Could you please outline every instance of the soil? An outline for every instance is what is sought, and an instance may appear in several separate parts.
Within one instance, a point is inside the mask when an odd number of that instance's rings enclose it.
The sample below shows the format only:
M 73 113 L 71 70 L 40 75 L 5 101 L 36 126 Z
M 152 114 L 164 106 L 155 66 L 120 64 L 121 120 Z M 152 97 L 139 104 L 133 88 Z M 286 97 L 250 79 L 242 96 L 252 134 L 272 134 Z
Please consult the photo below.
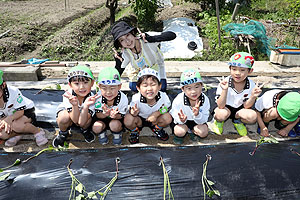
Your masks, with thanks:
M 110 34 L 109 13 L 109 9 L 105 7 L 106 0 L 71 0 L 60 1 L 54 0 L 49 1 L 39 0 L 27 0 L 29 1 L 15 0 L 11 1 L 10 0 L 0 1 L 0 34 L 10 30 L 10 32 L 0 38 L 0 61 L 19 61 L 23 59 L 36 58 L 50 58 L 54 60 L 113 60 L 111 48 L 112 48 L 112 38 Z M 174 17 L 187 17 L 196 20 L 201 35 L 201 28 L 207 25 L 202 21 L 198 21 L 197 16 L 202 10 L 199 4 L 187 2 L 179 4 L 178 1 L 172 0 L 174 7 L 168 8 L 160 9 L 157 15 L 157 24 L 153 25 L 153 31 L 162 31 L 162 21 Z M 283 44 L 287 36 L 284 32 L 293 31 L 283 25 L 262 21 L 266 28 L 267 35 L 277 39 L 277 44 Z M 122 16 L 127 16 L 127 20 L 136 26 L 136 19 L 132 13 L 126 13 Z M 127 0 L 119 0 L 119 8 L 129 6 Z M 204 49 L 208 49 L 208 39 L 200 35 L 203 39 Z M 290 38 L 296 41 L 300 41 L 300 33 L 297 38 Z

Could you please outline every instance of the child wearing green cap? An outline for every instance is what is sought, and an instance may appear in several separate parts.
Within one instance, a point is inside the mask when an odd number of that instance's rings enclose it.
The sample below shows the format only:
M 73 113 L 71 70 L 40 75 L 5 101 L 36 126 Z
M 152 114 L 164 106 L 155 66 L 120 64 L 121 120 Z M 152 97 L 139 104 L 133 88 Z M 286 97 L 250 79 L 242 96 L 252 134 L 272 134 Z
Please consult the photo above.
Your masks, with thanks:
M 170 99 L 165 92 L 160 91 L 161 87 L 160 78 L 158 72 L 150 68 L 146 68 L 139 72 L 138 77 L 137 85 L 138 93 L 132 96 L 132 100 L 130 106 L 129 113 L 125 114 L 124 123 L 126 128 L 130 130 L 130 136 L 129 141 L 132 145 L 139 142 L 139 134 L 140 130 L 144 127 L 150 127 L 153 132 L 159 139 L 164 141 L 168 140 L 169 136 L 163 129 L 163 128 L 168 126 L 172 121 L 172 116 L 168 113 L 168 109 L 171 105 Z
M 210 104 L 209 98 L 204 94 L 202 92 L 203 82 L 199 72 L 193 69 L 186 69 L 181 75 L 180 85 L 182 92 L 177 95 L 172 104 L 172 108 L 170 112 L 174 120 L 173 129 L 174 135 L 174 144 L 182 144 L 185 136 L 187 132 L 189 133 L 191 140 L 196 141 L 200 138 L 205 138 L 208 134 L 208 130 L 207 121 L 209 116 Z
M 29 133 L 34 134 L 35 139 L 38 146 L 41 146 L 47 144 L 48 140 L 45 136 L 45 133 L 43 129 L 37 127 L 35 111 L 34 105 L 33 101 L 29 99 L 22 95 L 21 91 L 17 88 L 12 86 L 8 86 L 3 79 L 3 71 L 0 70 L 0 139 L 6 140 L 5 146 L 14 146 L 22 139 L 22 134 Z
M 57 123 L 60 130 L 58 134 L 52 143 L 54 147 L 64 146 L 64 143 L 69 135 L 69 130 L 72 125 L 78 126 L 81 128 L 81 132 L 84 137 L 86 142 L 89 143 L 93 142 L 95 140 L 95 136 L 90 129 L 90 127 L 94 113 L 94 108 L 93 104 L 98 97 L 91 92 L 92 87 L 94 83 L 94 77 L 90 69 L 86 66 L 79 65 L 70 69 L 67 79 L 70 89 L 66 91 L 63 95 L 63 102 L 58 106 L 57 111 Z
M 97 83 L 100 89 L 98 93 L 100 97 L 96 100 L 94 105 L 95 109 L 94 123 L 92 129 L 94 133 L 99 134 L 99 140 L 100 144 L 104 145 L 108 143 L 108 140 L 106 130 L 108 129 L 112 132 L 113 136 L 113 145 L 120 145 L 122 142 L 122 133 L 124 125 L 123 120 L 128 108 L 128 99 L 126 95 L 120 90 L 122 85 L 120 75 L 118 71 L 113 67 L 106 67 L 99 72 L 98 81 Z
M 300 136 L 300 131 L 299 129 L 300 125 L 299 121 L 300 109 L 300 94 L 297 92 L 292 92 L 274 89 L 275 90 L 270 90 L 266 92 L 260 97 L 257 100 L 255 104 L 255 108 L 257 112 L 258 131 L 262 136 L 266 137 L 270 135 L 269 133 L 268 126 L 271 121 L 275 121 L 275 128 L 279 129 L 277 133 L 284 137 L 289 136 L 291 137 Z
M 229 63 L 230 75 L 224 79 L 220 80 L 216 93 L 216 98 L 217 108 L 214 109 L 214 118 L 215 120 L 212 127 L 212 131 L 220 135 L 222 134 L 224 122 L 228 119 L 232 119 L 233 124 L 239 134 L 239 135 L 243 136 L 247 135 L 247 130 L 244 123 L 249 123 L 251 124 L 256 122 L 257 116 L 256 112 L 250 108 L 254 105 L 256 98 L 261 94 L 261 88 L 263 85 L 259 86 L 250 79 L 248 77 L 253 71 L 254 58 L 249 53 L 243 52 L 239 52 L 234 54 L 231 58 Z

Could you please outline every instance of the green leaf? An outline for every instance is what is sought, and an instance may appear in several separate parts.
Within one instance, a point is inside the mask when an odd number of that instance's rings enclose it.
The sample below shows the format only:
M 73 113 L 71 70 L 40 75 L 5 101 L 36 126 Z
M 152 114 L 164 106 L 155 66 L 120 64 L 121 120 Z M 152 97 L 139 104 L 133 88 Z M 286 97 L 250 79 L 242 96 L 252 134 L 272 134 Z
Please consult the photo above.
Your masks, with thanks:
M 104 194 L 102 192 L 98 192 L 99 195 L 103 196 Z
M 215 183 L 209 180 L 207 180 L 207 183 L 211 186 L 215 184 Z
M 220 192 L 218 190 L 214 190 L 215 195 L 220 196 Z
M 213 190 L 208 190 L 206 194 L 211 198 L 215 193 Z
M 81 183 L 79 184 L 75 187 L 75 190 L 79 192 L 80 193 L 82 193 L 83 189 L 83 185 Z
M 88 193 L 88 198 L 97 199 L 98 199 L 96 195 L 96 192 L 93 191 Z
M 17 165 L 21 164 L 21 160 L 19 159 L 17 159 L 13 165 L 13 166 L 17 166 Z
M 56 84 L 56 88 L 57 90 L 61 90 L 61 88 L 60 84 Z
M 80 195 L 76 196 L 76 200 L 80 200 L 85 199 L 85 196 L 82 194 L 78 194 Z
M 0 172 L 3 172 L 4 171 L 1 167 L 0 170 Z
M 0 177 L 0 181 L 4 181 L 5 180 L 9 177 L 11 173 L 7 173 L 1 176 Z

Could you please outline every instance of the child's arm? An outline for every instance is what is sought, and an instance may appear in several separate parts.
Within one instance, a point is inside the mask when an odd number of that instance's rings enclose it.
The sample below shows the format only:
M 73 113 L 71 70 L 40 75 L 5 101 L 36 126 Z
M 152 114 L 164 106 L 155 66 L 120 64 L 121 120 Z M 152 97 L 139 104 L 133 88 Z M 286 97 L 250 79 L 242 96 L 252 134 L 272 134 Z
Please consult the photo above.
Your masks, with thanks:
M 24 110 L 18 110 L 20 111 L 16 111 L 13 115 L 8 116 L 2 120 L 0 122 L 0 129 L 5 129 L 6 134 L 11 132 L 11 126 L 13 121 L 18 119 L 24 115 Z
M 289 135 L 287 134 L 291 131 L 289 130 L 292 130 L 295 125 L 299 122 L 300 118 L 298 117 L 294 122 L 289 124 L 285 127 L 284 128 L 277 131 L 278 134 L 285 137 Z
M 198 115 L 194 115 L 194 119 L 195 123 L 199 124 L 203 124 L 207 122 L 208 120 L 210 107 L 210 103 L 208 97 L 205 96 L 204 103 L 201 107 L 201 112 L 199 111 L 200 107 L 199 105 L 195 105 L 198 106 Z
M 146 33 L 144 33 L 145 35 L 145 39 L 150 43 L 161 42 L 166 41 L 170 41 L 175 39 L 176 38 L 176 34 L 174 32 L 170 31 L 165 31 L 167 32 L 163 32 L 159 35 L 151 36 Z
M 158 117 L 161 115 L 160 111 L 157 111 L 153 112 L 150 116 L 149 114 L 148 118 L 145 120 L 150 122 L 152 123 L 155 123 L 156 122 Z
M 262 92 L 261 88 L 262 88 L 264 84 L 263 84 L 260 86 L 258 86 L 258 82 L 254 85 L 256 86 L 252 89 L 250 98 L 244 103 L 244 108 L 248 109 L 252 107 L 254 104 L 256 100 L 261 93 Z
M 267 127 L 265 125 L 265 123 L 264 123 L 260 112 L 256 110 L 257 116 L 257 122 L 260 128 L 261 132 L 260 134 L 265 137 L 268 137 L 269 136 L 269 132 Z
M 82 127 L 86 124 L 89 119 L 90 119 L 91 115 L 89 112 L 89 110 L 90 106 L 95 104 L 96 100 L 96 99 L 100 97 L 101 96 L 97 94 L 92 96 L 91 96 L 86 99 L 83 105 L 83 107 L 80 113 L 79 112 L 78 123 L 80 127 Z
M 218 106 L 218 108 L 223 109 L 225 108 L 226 104 L 228 89 L 229 85 L 228 87 L 228 81 L 225 79 L 223 78 L 219 80 L 220 82 L 218 87 L 219 91 L 221 88 L 221 92 L 219 97 L 216 102 Z

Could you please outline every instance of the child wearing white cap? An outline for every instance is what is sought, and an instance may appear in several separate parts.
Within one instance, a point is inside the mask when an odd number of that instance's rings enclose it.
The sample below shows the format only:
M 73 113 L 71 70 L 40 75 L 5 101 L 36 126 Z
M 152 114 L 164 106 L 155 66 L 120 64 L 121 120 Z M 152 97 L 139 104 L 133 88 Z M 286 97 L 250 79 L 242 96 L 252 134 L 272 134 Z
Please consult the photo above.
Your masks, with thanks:
M 160 78 L 158 72 L 150 68 L 145 68 L 144 70 L 140 71 L 138 75 L 137 88 L 139 92 L 133 96 L 130 105 L 129 113 L 125 115 L 124 123 L 126 128 L 130 130 L 130 137 L 129 139 L 130 143 L 134 144 L 139 142 L 139 133 L 142 128 L 146 126 L 151 128 L 154 133 L 159 139 L 164 141 L 168 140 L 169 136 L 163 129 L 165 127 L 169 125 L 172 121 L 172 116 L 168 113 L 168 109 L 171 105 L 170 99 L 165 92 L 158 91 L 162 88 L 161 87 Z
M 70 69 L 69 73 L 67 78 L 70 89 L 66 91 L 63 95 L 63 102 L 58 106 L 57 111 L 56 118 L 59 129 L 60 129 L 58 134 L 55 138 L 52 143 L 54 147 L 64 146 L 64 143 L 69 136 L 69 130 L 72 125 L 80 127 L 82 135 L 84 136 L 86 142 L 89 143 L 93 142 L 95 140 L 95 136 L 90 129 L 90 127 L 95 110 L 93 105 L 98 96 L 93 94 L 91 90 L 94 83 L 94 77 L 90 69 L 87 66 L 79 65 Z
M 34 105 L 33 101 L 29 99 L 22 95 L 21 91 L 17 88 L 12 86 L 8 86 L 3 79 L 3 71 L 0 70 L 0 139 L 6 140 L 5 146 L 14 146 L 22 139 L 22 134 L 29 133 L 34 134 L 35 139 L 38 146 L 41 146 L 47 144 L 48 140 L 45 136 L 45 133 L 43 129 L 37 127 L 35 111 Z
M 121 82 L 121 78 L 119 72 L 113 67 L 106 67 L 99 72 L 98 80 L 97 84 L 98 84 L 100 90 L 97 95 L 101 96 L 96 100 L 94 105 L 96 113 L 94 117 L 94 123 L 92 129 L 94 133 L 99 134 L 99 140 L 100 144 L 104 145 L 108 143 L 108 140 L 106 130 L 110 130 L 113 135 L 113 144 L 118 145 L 122 144 L 122 133 L 124 125 L 123 121 L 128 107 L 128 99 L 126 95 L 120 90 L 122 85 Z
M 208 129 L 207 122 L 209 115 L 210 111 L 210 103 L 209 99 L 206 95 L 202 93 L 203 82 L 199 72 L 192 69 L 186 69 L 181 75 L 181 79 L 180 84 L 182 92 L 177 95 L 172 104 L 172 108 L 170 112 L 174 119 L 173 130 L 175 136 L 174 141 L 175 144 L 182 144 L 185 136 L 187 132 L 189 133 L 191 140 L 196 141 L 200 138 L 205 138 L 208 134 Z

